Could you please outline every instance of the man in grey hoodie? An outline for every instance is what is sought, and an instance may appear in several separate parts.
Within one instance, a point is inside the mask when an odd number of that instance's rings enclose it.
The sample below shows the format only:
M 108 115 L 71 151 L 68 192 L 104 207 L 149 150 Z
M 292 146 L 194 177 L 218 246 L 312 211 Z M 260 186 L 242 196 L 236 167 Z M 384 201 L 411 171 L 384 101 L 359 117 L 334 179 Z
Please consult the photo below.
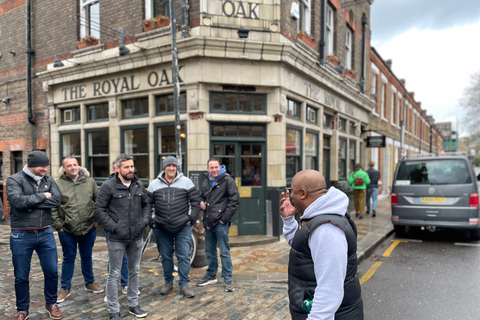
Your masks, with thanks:
M 286 241 L 291 245 L 288 274 L 290 309 L 292 319 L 355 320 L 363 320 L 363 305 L 359 281 L 356 273 L 357 269 L 356 250 L 356 228 L 347 211 L 348 203 L 348 197 L 341 191 L 332 187 L 328 191 L 324 178 L 317 170 L 302 170 L 292 178 L 291 189 L 281 194 L 280 211 L 284 223 L 283 231 Z M 294 215 L 297 211 L 301 214 L 300 229 Z

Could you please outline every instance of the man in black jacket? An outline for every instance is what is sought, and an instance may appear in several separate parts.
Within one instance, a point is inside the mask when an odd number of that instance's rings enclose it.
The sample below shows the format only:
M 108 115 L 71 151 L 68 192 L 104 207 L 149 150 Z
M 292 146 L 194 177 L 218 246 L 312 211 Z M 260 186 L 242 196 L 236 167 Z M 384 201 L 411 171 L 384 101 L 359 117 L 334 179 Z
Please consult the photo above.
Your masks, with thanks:
M 109 234 L 108 251 L 110 268 L 107 281 L 106 296 L 111 319 L 115 320 L 120 319 L 120 306 L 118 300 L 118 278 L 120 274 L 124 252 L 127 253 L 128 268 L 129 274 L 127 296 L 130 313 L 137 317 L 142 318 L 147 316 L 147 312 L 141 309 L 138 303 L 139 269 L 143 242 L 143 230 L 150 220 L 151 208 L 143 183 L 134 175 L 134 164 L 133 157 L 122 153 L 116 160 L 118 169 L 115 177 L 103 183 L 98 193 L 94 208 L 95 217 L 104 227 Z
M 6 184 L 8 200 L 11 207 L 11 230 L 10 245 L 15 276 L 15 286 L 17 313 L 15 320 L 26 320 L 29 316 L 29 305 L 30 301 L 29 288 L 29 276 L 32 254 L 36 250 L 44 275 L 44 282 L 45 308 L 52 319 L 62 319 L 62 314 L 57 305 L 57 285 L 58 281 L 57 258 L 57 248 L 51 225 L 51 209 L 59 206 L 61 202 L 60 192 L 53 178 L 46 175 L 50 162 L 44 151 L 35 150 L 29 153 L 26 166 L 19 172 L 9 177 Z
M 208 264 L 208 268 L 205 275 L 197 284 L 199 286 L 204 286 L 218 282 L 216 276 L 218 268 L 217 245 L 219 245 L 222 268 L 221 276 L 223 276 L 226 292 L 234 292 L 232 272 L 233 267 L 231 258 L 228 234 L 232 216 L 236 213 L 239 203 L 239 195 L 237 186 L 233 178 L 227 173 L 224 165 L 220 166 L 220 160 L 216 158 L 210 158 L 207 163 L 208 179 L 204 180 L 200 190 L 202 201 L 199 205 L 204 212 L 203 220 L 205 231 L 205 250 Z

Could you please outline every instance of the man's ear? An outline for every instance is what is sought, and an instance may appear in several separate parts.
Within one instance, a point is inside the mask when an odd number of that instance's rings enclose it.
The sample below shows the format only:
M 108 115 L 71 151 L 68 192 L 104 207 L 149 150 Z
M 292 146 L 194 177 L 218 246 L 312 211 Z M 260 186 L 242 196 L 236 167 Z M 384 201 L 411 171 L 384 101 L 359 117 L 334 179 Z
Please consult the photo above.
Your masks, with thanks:
M 303 187 L 300 191 L 301 197 L 301 199 L 306 199 L 308 196 L 308 191 L 305 189 Z

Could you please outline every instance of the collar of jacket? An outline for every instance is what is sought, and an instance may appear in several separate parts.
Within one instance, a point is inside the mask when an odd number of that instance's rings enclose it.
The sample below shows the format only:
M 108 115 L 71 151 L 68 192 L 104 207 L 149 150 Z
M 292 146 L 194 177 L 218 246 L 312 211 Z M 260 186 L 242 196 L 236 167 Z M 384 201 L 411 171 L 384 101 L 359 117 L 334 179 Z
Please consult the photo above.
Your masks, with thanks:
M 119 173 L 115 173 L 116 184 L 118 189 L 120 185 L 122 189 L 128 189 L 123 183 L 119 177 L 118 178 Z M 139 179 L 135 176 L 134 177 L 131 181 L 131 182 L 130 186 L 136 183 Z

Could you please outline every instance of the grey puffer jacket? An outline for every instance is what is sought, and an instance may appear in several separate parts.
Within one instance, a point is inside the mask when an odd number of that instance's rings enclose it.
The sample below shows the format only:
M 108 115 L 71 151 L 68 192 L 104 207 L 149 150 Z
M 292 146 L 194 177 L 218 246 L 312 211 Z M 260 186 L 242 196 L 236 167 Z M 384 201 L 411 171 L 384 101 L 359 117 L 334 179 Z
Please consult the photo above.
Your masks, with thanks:
M 48 226 L 52 224 L 51 215 L 51 209 L 59 206 L 61 202 L 61 196 L 57 185 L 52 177 L 45 175 L 39 184 L 32 178 L 21 171 L 7 178 L 6 188 L 7 190 L 7 198 L 11 207 L 10 213 L 11 221 L 11 228 L 36 228 Z M 51 193 L 51 197 L 47 198 L 44 194 L 46 192 Z
M 142 238 L 144 228 L 149 222 L 151 211 L 151 207 L 143 183 L 136 177 L 132 180 L 129 189 L 124 185 L 116 173 L 114 178 L 108 180 L 103 183 L 98 193 L 94 207 L 94 211 L 95 217 L 99 223 L 101 223 L 109 234 L 109 241 L 116 241 L 126 243 L 132 242 Z
M 230 223 L 232 217 L 237 211 L 239 204 L 239 194 L 237 186 L 234 179 L 227 173 L 223 173 L 218 178 L 214 186 L 211 188 L 211 182 L 209 178 L 203 181 L 201 188 L 201 199 L 205 202 L 206 208 L 203 218 L 204 227 L 208 229 L 212 229 L 221 221 L 225 224 Z

